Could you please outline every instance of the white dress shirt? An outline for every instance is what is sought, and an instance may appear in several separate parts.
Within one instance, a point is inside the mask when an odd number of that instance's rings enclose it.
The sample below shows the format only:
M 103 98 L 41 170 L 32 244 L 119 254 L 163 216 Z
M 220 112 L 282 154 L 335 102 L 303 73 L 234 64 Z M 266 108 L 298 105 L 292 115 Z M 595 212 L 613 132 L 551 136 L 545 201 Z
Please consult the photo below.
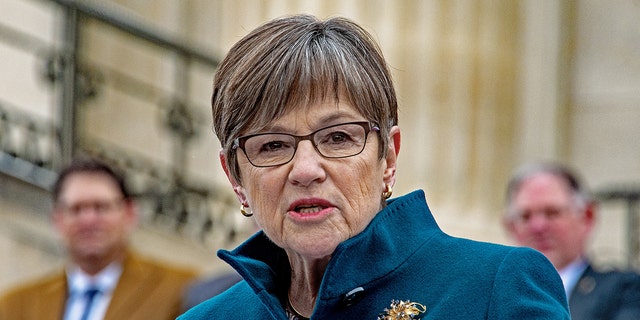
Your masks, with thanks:
M 561 278 L 564 286 L 567 297 L 568 299 L 571 292 L 579 280 L 581 276 L 587 268 L 587 264 L 586 260 L 582 258 L 579 258 L 574 261 L 558 272 Z
M 114 290 L 117 284 L 122 271 L 122 266 L 118 263 L 113 263 L 94 276 L 88 275 L 79 268 L 74 266 L 67 269 L 68 287 L 69 296 L 67 298 L 64 316 L 64 320 L 79 320 L 84 310 L 87 300 L 85 293 L 88 288 L 95 287 L 101 291 L 94 298 L 88 320 L 103 320 L 105 315 Z

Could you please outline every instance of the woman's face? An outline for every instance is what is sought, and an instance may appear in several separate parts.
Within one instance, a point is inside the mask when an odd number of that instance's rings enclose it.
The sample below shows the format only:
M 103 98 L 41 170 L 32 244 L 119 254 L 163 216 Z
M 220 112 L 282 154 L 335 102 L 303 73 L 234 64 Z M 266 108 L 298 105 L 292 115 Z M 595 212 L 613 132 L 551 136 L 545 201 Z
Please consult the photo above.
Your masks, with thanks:
M 398 127 L 394 126 L 389 133 L 379 133 L 372 130 L 368 135 L 364 149 L 360 154 L 348 158 L 328 159 L 320 155 L 309 140 L 300 141 L 293 159 L 285 164 L 273 167 L 255 167 L 250 163 L 242 150 L 237 149 L 239 166 L 243 184 L 239 186 L 230 178 L 239 200 L 252 210 L 257 223 L 274 243 L 288 251 L 292 251 L 311 259 L 329 257 L 339 243 L 361 232 L 369 223 L 381 208 L 381 199 L 386 184 L 394 185 L 395 169 L 400 136 Z M 264 132 L 273 132 L 306 135 L 325 127 L 342 123 L 367 120 L 347 103 L 324 102 L 315 103 L 307 108 L 298 108 L 281 118 L 274 120 Z M 390 134 L 390 146 L 384 159 L 378 159 L 379 134 Z

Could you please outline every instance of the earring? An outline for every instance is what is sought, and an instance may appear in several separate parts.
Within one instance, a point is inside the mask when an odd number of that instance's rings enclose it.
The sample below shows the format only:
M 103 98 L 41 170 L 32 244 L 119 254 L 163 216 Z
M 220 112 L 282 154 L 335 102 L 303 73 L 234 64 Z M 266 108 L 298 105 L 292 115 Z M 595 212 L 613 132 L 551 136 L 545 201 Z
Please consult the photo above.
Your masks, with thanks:
M 385 186 L 385 190 L 382 194 L 384 200 L 385 198 L 385 200 L 390 198 L 393 192 L 392 188 L 390 184 L 386 184 Z
M 247 217 L 251 217 L 253 214 L 253 212 L 247 212 L 247 210 L 248 206 L 246 206 L 243 204 L 241 204 L 240 211 L 243 216 Z

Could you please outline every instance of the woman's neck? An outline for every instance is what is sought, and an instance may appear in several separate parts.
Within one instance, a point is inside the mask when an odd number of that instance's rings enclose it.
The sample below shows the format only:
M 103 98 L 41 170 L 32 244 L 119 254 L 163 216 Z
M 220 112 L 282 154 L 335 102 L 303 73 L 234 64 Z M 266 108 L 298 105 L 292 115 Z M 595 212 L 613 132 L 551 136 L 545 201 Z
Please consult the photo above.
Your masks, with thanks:
M 308 317 L 312 314 L 317 296 L 325 270 L 329 262 L 330 258 L 322 259 L 308 260 L 297 254 L 289 254 L 289 258 L 291 267 L 291 280 L 288 292 L 288 300 L 294 311 L 304 317 Z

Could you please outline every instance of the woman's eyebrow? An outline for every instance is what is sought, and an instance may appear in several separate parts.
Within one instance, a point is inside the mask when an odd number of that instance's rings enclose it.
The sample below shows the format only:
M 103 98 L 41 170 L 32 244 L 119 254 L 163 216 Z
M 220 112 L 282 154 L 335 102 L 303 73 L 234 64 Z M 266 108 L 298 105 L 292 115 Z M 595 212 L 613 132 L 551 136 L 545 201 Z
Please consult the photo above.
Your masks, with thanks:
M 359 119 L 358 115 L 350 112 L 344 112 L 339 110 L 339 111 L 325 115 L 314 120 L 310 127 L 314 131 L 322 128 L 328 126 L 342 122 L 355 121 Z M 285 126 L 285 124 L 279 123 L 278 124 L 268 125 L 258 132 L 254 133 L 278 133 L 299 134 L 303 134 Z

